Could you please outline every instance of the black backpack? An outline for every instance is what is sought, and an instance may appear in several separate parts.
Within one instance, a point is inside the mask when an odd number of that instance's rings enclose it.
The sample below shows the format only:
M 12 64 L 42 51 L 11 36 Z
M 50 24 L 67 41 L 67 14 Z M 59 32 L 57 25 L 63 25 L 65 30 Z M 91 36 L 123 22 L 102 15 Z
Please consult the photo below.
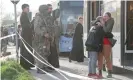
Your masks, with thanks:
M 96 27 L 94 26 L 92 26 L 89 32 L 87 40 L 85 43 L 85 47 L 86 46 L 94 45 L 96 32 Z
M 103 29 L 103 27 L 92 26 L 89 32 L 89 34 L 87 40 L 85 44 L 87 47 L 90 46 L 100 47 L 98 46 L 101 44 L 102 44 L 105 33 Z

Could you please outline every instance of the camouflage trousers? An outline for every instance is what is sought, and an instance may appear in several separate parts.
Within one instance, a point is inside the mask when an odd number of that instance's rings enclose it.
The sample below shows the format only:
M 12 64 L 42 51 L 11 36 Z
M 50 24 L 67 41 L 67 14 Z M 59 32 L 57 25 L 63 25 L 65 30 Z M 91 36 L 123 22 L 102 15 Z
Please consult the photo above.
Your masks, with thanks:
M 38 45 L 36 45 L 36 47 L 34 49 L 35 49 L 35 51 L 37 51 L 37 53 L 35 52 L 35 54 L 37 58 L 40 59 L 41 61 L 37 60 L 37 59 L 34 60 L 36 61 L 36 66 L 40 68 L 44 68 L 44 67 L 47 67 L 47 65 L 44 64 L 45 63 L 47 64 L 47 61 L 48 61 L 48 56 L 50 55 L 50 44 L 46 46 L 44 46 L 43 42 L 42 44 L 40 43 Z M 42 62 L 44 62 L 43 64 Z M 46 59 L 44 60 L 44 59 Z M 41 62 L 41 61 L 43 61 Z M 45 61 L 46 60 L 46 61 Z

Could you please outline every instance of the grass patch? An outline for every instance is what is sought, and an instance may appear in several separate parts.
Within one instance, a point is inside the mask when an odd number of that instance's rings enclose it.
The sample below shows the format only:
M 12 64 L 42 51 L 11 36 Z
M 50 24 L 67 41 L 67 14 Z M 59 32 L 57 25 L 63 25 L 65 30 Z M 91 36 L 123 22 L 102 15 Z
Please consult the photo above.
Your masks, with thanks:
M 9 59 L 6 61 L 1 62 L 1 80 L 36 80 L 32 77 L 34 76 L 29 75 L 31 74 L 29 73 L 19 65 L 16 61 L 12 59 Z

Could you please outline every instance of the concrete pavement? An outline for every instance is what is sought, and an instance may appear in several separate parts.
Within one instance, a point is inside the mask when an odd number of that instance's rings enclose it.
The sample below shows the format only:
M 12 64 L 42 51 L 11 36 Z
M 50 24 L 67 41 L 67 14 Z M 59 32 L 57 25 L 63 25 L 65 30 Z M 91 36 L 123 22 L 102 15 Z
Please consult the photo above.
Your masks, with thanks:
M 88 71 L 88 65 L 87 67 L 88 63 L 88 59 L 86 58 L 84 63 L 80 63 L 76 62 L 69 63 L 68 59 L 66 58 L 61 57 L 60 59 L 60 63 L 61 67 L 60 68 L 62 72 L 63 70 L 63 75 L 65 72 L 65 76 L 69 79 L 68 80 L 94 80 L 96 79 L 89 78 L 87 77 Z M 101 80 L 133 80 L 133 78 L 132 74 L 113 74 L 113 78 L 107 79 L 106 76 L 106 72 L 103 72 L 103 77 L 105 77 Z M 55 79 L 50 77 L 46 74 L 37 74 L 35 69 L 31 70 L 30 69 L 31 74 L 37 79 L 35 80 L 57 80 Z M 62 80 L 66 80 L 67 79 L 65 79 L 57 72 L 52 72 L 54 73 L 50 73 L 58 77 Z

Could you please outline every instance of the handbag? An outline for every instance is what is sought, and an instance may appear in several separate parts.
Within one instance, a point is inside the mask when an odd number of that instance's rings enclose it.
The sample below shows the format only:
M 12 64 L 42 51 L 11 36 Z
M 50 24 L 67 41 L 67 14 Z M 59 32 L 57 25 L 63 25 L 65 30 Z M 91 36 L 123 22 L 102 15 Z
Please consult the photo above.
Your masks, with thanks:
M 116 45 L 117 40 L 113 38 L 109 38 L 110 43 L 111 41 L 111 46 L 114 47 L 115 43 Z

